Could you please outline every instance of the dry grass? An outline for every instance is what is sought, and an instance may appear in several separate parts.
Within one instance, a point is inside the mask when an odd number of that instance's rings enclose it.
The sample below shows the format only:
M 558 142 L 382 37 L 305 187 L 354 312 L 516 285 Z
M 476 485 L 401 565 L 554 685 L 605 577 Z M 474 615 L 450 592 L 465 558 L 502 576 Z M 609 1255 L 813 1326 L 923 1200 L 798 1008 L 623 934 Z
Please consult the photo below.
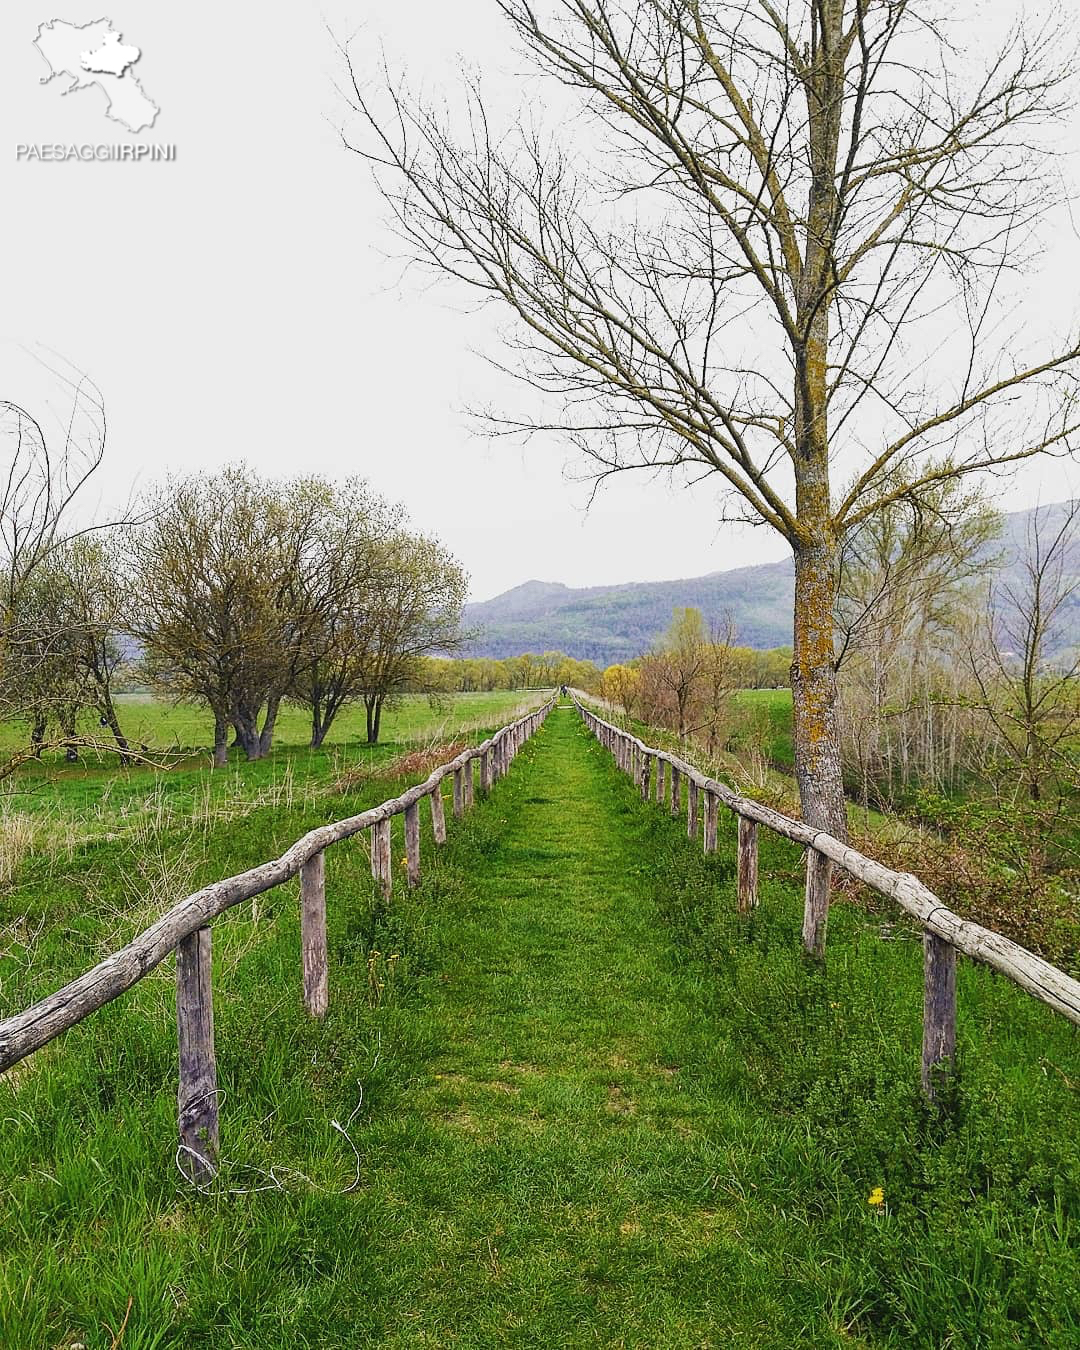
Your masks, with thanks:
M 333 790 L 342 793 L 352 791 L 374 781 L 408 778 L 422 780 L 437 768 L 454 759 L 467 748 L 467 742 L 461 741 L 433 742 L 421 747 L 412 748 L 391 759 L 376 765 L 355 767 L 340 774 L 333 782 Z
M 42 822 L 33 816 L 5 809 L 0 816 L 0 885 L 11 885 L 24 859 L 37 849 L 42 833 Z

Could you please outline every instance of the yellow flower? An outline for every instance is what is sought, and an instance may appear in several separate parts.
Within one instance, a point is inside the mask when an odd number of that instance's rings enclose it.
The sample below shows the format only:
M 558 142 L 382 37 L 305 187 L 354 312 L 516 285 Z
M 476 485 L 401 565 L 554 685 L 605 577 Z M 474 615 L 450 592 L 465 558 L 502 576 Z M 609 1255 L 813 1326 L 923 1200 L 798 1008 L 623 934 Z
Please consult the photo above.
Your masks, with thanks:
M 872 1189 L 867 1202 L 870 1206 L 877 1207 L 883 1206 L 884 1202 L 884 1195 L 883 1188 L 879 1186 Z
M 401 867 L 408 867 L 408 860 L 407 856 L 401 859 Z

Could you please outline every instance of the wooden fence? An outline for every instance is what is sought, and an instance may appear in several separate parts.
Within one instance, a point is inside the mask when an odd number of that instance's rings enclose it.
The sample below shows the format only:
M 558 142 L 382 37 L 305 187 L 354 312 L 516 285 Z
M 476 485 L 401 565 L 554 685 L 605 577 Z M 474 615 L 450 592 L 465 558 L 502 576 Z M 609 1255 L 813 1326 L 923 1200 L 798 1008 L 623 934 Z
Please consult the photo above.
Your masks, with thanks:
M 831 874 L 834 864 L 896 903 L 922 926 L 924 938 L 924 988 L 922 1085 L 932 1098 L 937 1080 L 951 1070 L 956 1045 L 956 955 L 958 951 L 993 968 L 1075 1024 L 1080 1025 L 1080 983 L 1030 951 L 1000 935 L 956 915 L 912 874 L 893 871 L 822 831 L 763 806 L 703 774 L 676 755 L 644 744 L 640 739 L 595 715 L 575 697 L 574 702 L 587 727 L 639 787 L 643 798 L 669 806 L 672 815 L 681 816 L 683 787 L 685 783 L 688 838 L 696 840 L 701 826 L 705 853 L 716 851 L 718 806 L 722 804 L 738 817 L 736 907 L 745 914 L 756 905 L 758 886 L 757 830 L 759 823 L 806 848 L 806 878 L 802 939 L 808 954 L 824 956 Z
M 176 1003 L 179 1056 L 178 1121 L 181 1156 L 192 1179 L 205 1181 L 212 1173 L 220 1139 L 212 989 L 211 921 L 234 905 L 268 891 L 299 874 L 303 1002 L 309 1014 L 320 1019 L 327 1013 L 329 994 L 324 856 L 328 847 L 371 829 L 370 871 L 386 900 L 392 893 L 391 820 L 403 814 L 408 885 L 416 886 L 420 879 L 420 802 L 429 798 L 434 840 L 438 846 L 447 840 L 442 784 L 452 774 L 453 815 L 458 818 L 507 771 L 518 750 L 542 725 L 556 700 L 498 730 L 490 739 L 465 751 L 398 797 L 349 818 L 313 829 L 291 846 L 281 857 L 206 887 L 181 900 L 132 941 L 53 994 L 19 1014 L 0 1021 L 0 1068 L 3 1072 L 135 985 L 176 950 Z M 479 761 L 479 784 L 475 783 L 474 765 Z

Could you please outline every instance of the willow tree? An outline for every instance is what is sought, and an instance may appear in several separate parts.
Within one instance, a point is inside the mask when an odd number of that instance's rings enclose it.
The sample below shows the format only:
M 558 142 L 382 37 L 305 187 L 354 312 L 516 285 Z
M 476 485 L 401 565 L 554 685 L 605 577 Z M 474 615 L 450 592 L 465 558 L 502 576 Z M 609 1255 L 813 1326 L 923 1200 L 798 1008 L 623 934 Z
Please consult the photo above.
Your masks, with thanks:
M 982 64 L 953 45 L 954 8 L 934 0 L 546 0 L 498 0 L 497 6 L 539 78 L 561 83 L 560 129 L 548 135 L 525 116 L 500 129 L 475 80 L 465 85 L 462 114 L 413 96 L 393 72 L 362 78 L 352 63 L 345 143 L 371 163 L 413 258 L 468 285 L 508 311 L 516 370 L 542 393 L 535 416 L 498 419 L 504 432 L 553 430 L 573 439 L 598 480 L 623 470 L 668 468 L 688 481 L 707 475 L 725 491 L 725 517 L 765 523 L 789 542 L 795 562 L 794 691 L 796 764 L 805 818 L 842 836 L 846 831 L 837 731 L 833 613 L 839 554 L 846 536 L 892 500 L 899 473 L 905 492 L 1067 449 L 1078 420 L 1069 383 L 1080 349 L 1075 336 L 1034 348 L 1005 329 L 1017 267 L 1031 256 L 1032 229 L 1055 195 L 1042 133 L 1066 105 L 1068 67 L 1053 33 L 1020 31 Z

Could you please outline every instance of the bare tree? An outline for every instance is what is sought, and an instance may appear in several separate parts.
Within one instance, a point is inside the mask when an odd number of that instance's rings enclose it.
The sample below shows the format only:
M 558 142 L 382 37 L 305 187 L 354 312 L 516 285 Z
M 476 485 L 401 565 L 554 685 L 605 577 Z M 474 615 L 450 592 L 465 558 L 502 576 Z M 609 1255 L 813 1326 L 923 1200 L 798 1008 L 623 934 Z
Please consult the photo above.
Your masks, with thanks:
M 50 355 L 50 359 L 35 357 L 53 377 L 64 398 L 64 410 L 53 416 L 44 410 L 36 414 L 18 401 L 0 397 L 0 558 L 5 613 L 10 616 L 17 604 L 20 591 L 35 571 L 64 541 L 105 527 L 99 524 L 77 526 L 72 519 L 79 496 L 102 463 L 106 439 L 106 417 L 102 393 L 89 377 Z
M 734 617 L 726 612 L 710 625 L 709 638 L 706 648 L 702 685 L 701 710 L 693 734 L 704 738 L 707 752 L 712 757 L 718 752 L 729 729 L 734 698 L 739 686 L 739 668 Z
M 388 542 L 405 521 L 404 510 L 377 497 L 361 480 L 351 479 L 327 489 L 323 510 L 323 523 L 318 535 L 320 565 L 313 568 L 302 586 L 312 618 L 299 650 L 289 694 L 311 711 L 311 747 L 321 747 L 338 713 L 348 704 L 364 697 L 370 639 L 383 588 L 393 584 L 387 572 L 391 560 Z
M 97 611 L 92 619 L 75 597 L 70 564 L 92 558 L 101 547 L 94 535 L 130 522 L 130 513 L 103 523 L 80 510 L 87 486 L 103 461 L 107 429 L 103 394 L 90 378 L 50 351 L 30 353 L 50 378 L 49 392 L 32 411 L 28 401 L 0 397 L 0 704 L 5 715 L 30 722 L 30 748 L 0 762 L 0 778 L 14 771 L 27 755 L 39 755 L 48 745 L 64 745 L 69 759 L 77 758 L 78 744 L 95 744 L 92 738 L 76 734 L 76 718 L 82 709 L 98 706 L 113 732 L 123 758 L 127 753 L 108 688 L 118 657 L 111 635 L 102 630 L 101 595 L 90 601 Z
M 770 525 L 790 543 L 795 560 L 794 690 L 796 766 L 805 819 L 842 837 L 847 830 L 837 729 L 833 614 L 842 541 L 904 492 L 1070 450 L 1080 420 L 1072 383 L 1080 348 L 1076 335 L 1036 350 L 1002 327 L 1012 304 L 1010 281 L 1031 254 L 1032 230 L 1055 196 L 1039 133 L 1066 105 L 1070 49 L 1061 32 L 1015 33 L 982 65 L 950 43 L 949 9 L 935 0 L 550 0 L 499 0 L 498 8 L 536 70 L 572 91 L 598 131 L 561 144 L 526 120 L 500 132 L 472 81 L 464 121 L 415 97 L 389 69 L 366 87 L 348 59 L 351 118 L 342 139 L 372 165 L 412 259 L 467 284 L 512 314 L 515 370 L 546 396 L 538 417 L 497 421 L 501 432 L 563 432 L 581 449 L 596 478 L 634 468 L 716 478 L 737 517 Z
M 996 743 L 1031 801 L 1040 802 L 1049 779 L 1065 777 L 1068 792 L 1075 792 L 1077 771 L 1075 739 L 1080 722 L 1080 636 L 1078 632 L 1080 581 L 1076 565 L 1080 556 L 1080 498 L 1055 507 L 1038 509 L 1029 516 L 1026 544 L 1015 575 L 993 586 L 981 633 L 982 641 L 972 647 L 971 666 L 979 691 L 979 705 L 997 733 Z
M 646 688 L 651 685 L 655 691 L 654 702 L 661 709 L 666 703 L 673 727 L 684 742 L 691 730 L 691 726 L 711 664 L 709 636 L 701 611 L 692 607 L 676 607 L 670 624 L 657 650 L 642 659 L 642 669 Z

